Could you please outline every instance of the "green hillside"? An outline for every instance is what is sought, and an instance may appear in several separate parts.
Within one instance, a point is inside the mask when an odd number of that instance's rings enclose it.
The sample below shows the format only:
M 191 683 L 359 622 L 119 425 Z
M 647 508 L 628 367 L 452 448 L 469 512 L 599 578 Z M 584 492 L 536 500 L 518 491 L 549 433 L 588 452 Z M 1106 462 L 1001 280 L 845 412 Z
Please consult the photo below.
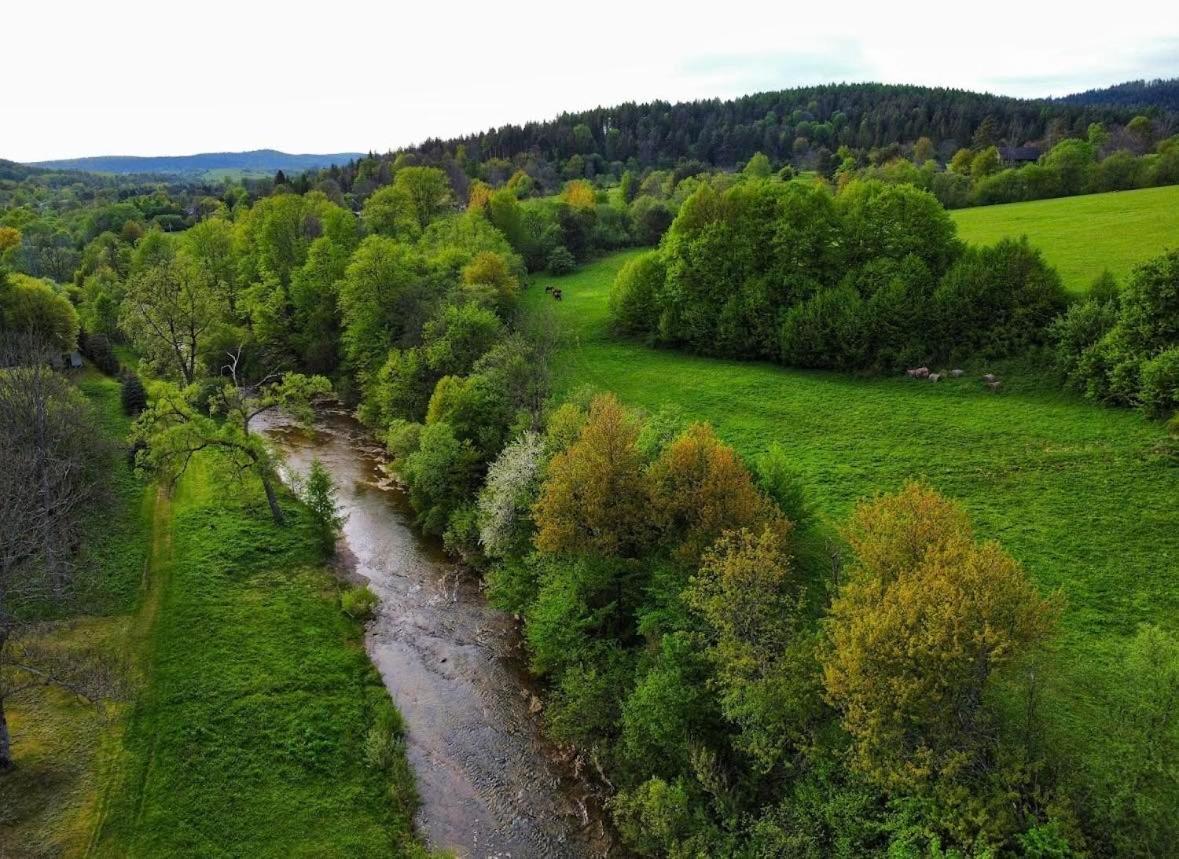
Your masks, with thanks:
M 1059 271 L 1067 289 L 1082 293 L 1103 270 L 1108 269 L 1121 280 L 1139 263 L 1167 249 L 1179 246 L 1179 186 L 1164 187 L 962 209 L 951 212 L 963 239 L 973 243 L 988 244 L 1007 236 L 1027 235 Z
M 564 299 L 555 303 L 535 284 L 525 299 L 535 313 L 554 313 L 564 342 L 555 362 L 558 389 L 569 390 L 585 385 L 617 392 L 625 401 L 648 409 L 679 408 L 686 418 L 708 421 L 745 456 L 756 455 L 778 440 L 795 459 L 820 510 L 834 521 L 846 516 L 857 499 L 898 488 L 909 477 L 924 476 L 944 493 L 965 503 L 983 536 L 998 539 L 1047 588 L 1062 588 L 1068 597 L 1066 637 L 1074 647 L 1099 660 L 1111 645 L 1146 620 L 1169 625 L 1179 608 L 1179 538 L 1174 501 L 1179 495 L 1179 469 L 1166 466 L 1154 452 L 1165 433 L 1133 412 L 1099 408 L 1056 391 L 1054 381 L 1033 368 L 1001 368 L 1007 390 L 993 396 L 976 379 L 987 367 L 969 367 L 964 379 L 932 385 L 901 378 L 866 378 L 685 355 L 618 339 L 609 333 L 606 303 L 612 278 L 631 253 L 613 255 L 557 282 Z

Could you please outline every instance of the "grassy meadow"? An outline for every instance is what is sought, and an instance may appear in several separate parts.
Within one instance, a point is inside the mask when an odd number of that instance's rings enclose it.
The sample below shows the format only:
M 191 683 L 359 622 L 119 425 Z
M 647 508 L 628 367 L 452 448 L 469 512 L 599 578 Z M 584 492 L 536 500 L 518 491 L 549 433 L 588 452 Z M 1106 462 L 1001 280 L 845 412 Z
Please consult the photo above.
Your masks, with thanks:
M 396 743 L 388 766 L 369 767 L 366 754 L 373 725 L 398 726 L 393 704 L 363 648 L 362 630 L 338 608 L 339 582 L 324 565 L 309 515 L 288 496 L 284 502 L 290 521 L 285 529 L 274 528 L 259 486 L 237 483 L 216 456 L 200 455 L 171 497 L 135 478 L 121 456 L 115 459 L 111 499 L 95 522 L 96 534 L 87 543 L 87 605 L 106 613 L 72 619 L 48 633 L 55 646 L 101 648 L 124 662 L 132 690 L 125 701 L 100 711 L 54 689 L 19 699 L 10 709 L 17 768 L 0 781 L 0 856 L 225 856 L 380 856 L 417 854 L 411 826 L 415 799 L 411 775 Z M 88 370 L 79 383 L 98 411 L 99 425 L 113 441 L 127 434 L 116 382 Z
M 528 289 L 525 301 L 535 314 L 553 313 L 564 343 L 555 360 L 557 389 L 568 391 L 584 385 L 616 392 L 626 402 L 650 410 L 678 408 L 685 418 L 711 421 L 719 435 L 747 456 L 758 455 L 776 440 L 784 446 L 803 474 L 818 510 L 835 524 L 845 518 L 858 499 L 899 488 L 908 478 L 922 477 L 967 507 L 981 536 L 997 539 L 1026 566 L 1044 589 L 1063 589 L 1068 601 L 1062 645 L 1077 658 L 1100 666 L 1142 621 L 1173 627 L 1179 608 L 1179 468 L 1168 465 L 1155 451 L 1166 435 L 1161 427 L 1130 411 L 1099 408 L 1058 391 L 1049 373 L 1032 366 L 999 368 L 969 367 L 966 377 L 936 385 L 900 378 L 867 378 L 692 356 L 617 338 L 608 330 L 607 295 L 615 273 L 634 251 L 605 258 L 568 277 L 544 280 Z M 988 369 L 1001 369 L 1006 389 L 998 396 L 985 391 L 977 377 Z M 555 302 L 540 290 L 550 280 L 562 287 L 563 301 Z
M 1024 235 L 1044 252 L 1046 259 L 1057 268 L 1067 289 L 1082 294 L 1106 268 L 1122 282 L 1136 265 L 1168 249 L 1179 247 L 1179 186 L 1162 187 L 962 209 L 951 212 L 962 238 L 975 244 L 990 244 L 1002 238 Z

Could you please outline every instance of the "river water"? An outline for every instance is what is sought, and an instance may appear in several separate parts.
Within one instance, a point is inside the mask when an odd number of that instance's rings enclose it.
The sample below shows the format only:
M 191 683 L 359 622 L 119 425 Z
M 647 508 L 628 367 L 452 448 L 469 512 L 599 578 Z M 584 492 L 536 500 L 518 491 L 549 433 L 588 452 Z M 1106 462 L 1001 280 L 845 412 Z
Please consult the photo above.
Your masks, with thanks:
M 320 459 L 336 483 L 340 505 L 347 518 L 338 552 L 346 574 L 366 580 L 380 599 L 380 607 L 366 634 L 367 648 L 407 725 L 407 754 L 414 771 L 421 802 L 416 825 L 432 848 L 452 850 L 461 857 L 589 857 L 613 855 L 612 841 L 596 789 L 581 774 L 580 762 L 543 740 L 536 692 L 524 670 L 519 632 L 511 617 L 488 606 L 475 576 L 448 560 L 437 542 L 425 538 L 412 528 L 413 514 L 404 491 L 389 473 L 383 451 L 354 419 L 339 409 L 320 412 L 313 432 L 297 429 L 278 416 L 258 418 L 257 423 L 285 457 L 285 479 L 293 473 L 305 475 L 314 457 Z

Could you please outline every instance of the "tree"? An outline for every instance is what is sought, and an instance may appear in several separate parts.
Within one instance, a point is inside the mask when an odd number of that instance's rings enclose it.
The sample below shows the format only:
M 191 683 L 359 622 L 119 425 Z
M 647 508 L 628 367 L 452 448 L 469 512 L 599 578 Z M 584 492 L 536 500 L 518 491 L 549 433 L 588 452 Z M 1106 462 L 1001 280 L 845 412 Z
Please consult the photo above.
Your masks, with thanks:
M 635 444 L 640 429 L 638 421 L 611 393 L 593 398 L 586 422 L 572 445 L 554 457 L 533 512 L 537 528 L 534 545 L 542 552 L 634 556 L 646 541 L 648 506 L 641 456 Z
M 307 476 L 301 486 L 302 500 L 311 512 L 319 535 L 321 544 L 325 552 L 330 552 L 335 544 L 346 518 L 341 512 L 337 497 L 337 490 L 330 473 L 317 456 L 312 462 Z
M 0 325 L 10 331 L 25 334 L 54 348 L 58 354 L 76 349 L 79 329 L 78 315 L 70 301 L 54 289 L 49 283 L 24 275 L 10 275 L 7 288 L 0 282 Z
M 56 613 L 71 595 L 76 572 L 75 550 L 83 534 L 84 513 L 101 498 L 104 472 L 110 453 L 95 430 L 95 416 L 78 390 L 65 378 L 46 365 L 58 347 L 34 335 L 6 332 L 0 343 L 0 495 L 0 772 L 13 766 L 12 743 L 5 715 L 5 702 L 37 686 L 56 685 L 92 700 L 100 690 L 93 684 L 102 677 L 87 677 L 67 661 L 38 652 L 24 636 L 30 620 Z
M 575 209 L 590 210 L 596 206 L 596 194 L 591 184 L 583 179 L 576 179 L 566 183 L 561 196 L 562 201 Z
M 761 152 L 757 152 L 751 157 L 742 170 L 743 174 L 751 178 L 763 179 L 768 178 L 772 172 L 772 166 L 768 157 Z
M 969 175 L 974 155 L 968 148 L 960 148 L 954 153 L 948 166 L 951 172 L 961 175 Z
M 611 287 L 609 298 L 609 309 L 611 318 L 617 329 L 625 333 L 654 335 L 657 331 L 659 310 L 659 294 L 666 280 L 666 269 L 659 255 L 653 252 L 644 254 L 628 261 L 619 272 Z
M 417 220 L 419 228 L 423 230 L 453 203 L 450 185 L 445 173 L 438 169 L 429 167 L 404 167 L 397 171 L 394 186 L 407 196 L 412 205 L 412 211 Z
M 457 438 L 452 427 L 444 422 L 436 422 L 422 429 L 417 449 L 407 456 L 402 470 L 410 486 L 410 500 L 417 514 L 418 525 L 428 533 L 438 535 L 444 532 L 453 513 L 461 508 L 470 496 L 477 477 L 478 454 L 468 441 Z
M 672 547 L 675 556 L 693 565 L 705 550 L 727 531 L 742 529 L 759 531 L 766 526 L 785 534 L 789 525 L 774 515 L 773 507 L 756 488 L 749 472 L 731 447 L 720 442 L 709 424 L 697 422 L 693 424 L 666 447 L 648 471 L 651 505 L 647 516 L 658 526 L 663 540 Z
M 624 203 L 629 204 L 635 200 L 639 190 L 639 181 L 632 171 L 628 170 L 623 173 L 620 182 L 620 192 Z
M 496 298 L 498 306 L 505 310 L 512 305 L 519 291 L 519 283 L 516 275 L 512 272 L 506 259 L 500 254 L 490 251 L 481 251 L 475 255 L 462 271 L 463 283 L 469 286 L 481 286 L 490 287 Z
M 913 154 L 913 159 L 914 163 L 921 165 L 935 158 L 936 152 L 933 142 L 929 137 L 922 136 L 914 143 Z
M 540 474 L 543 461 L 543 441 L 537 433 L 529 431 L 524 433 L 504 448 L 490 467 L 477 503 L 480 544 L 489 557 L 504 557 L 523 548 L 531 528 L 531 510 L 540 487 Z
M 235 312 L 235 305 L 238 285 L 237 278 L 238 259 L 234 244 L 233 224 L 221 218 L 216 217 L 203 220 L 182 234 L 183 245 L 189 257 L 202 273 L 206 281 L 222 298 L 231 315 Z
M 423 225 L 419 219 L 414 200 L 406 188 L 401 186 L 385 186 L 373 193 L 365 202 L 361 215 L 361 220 L 369 232 L 405 241 L 413 241 L 420 235 Z
M 970 174 L 976 181 L 997 172 L 1001 164 L 998 149 L 994 146 L 989 146 L 977 153 L 971 161 Z
M 341 340 L 345 356 L 362 381 L 376 372 L 387 357 L 390 348 L 418 330 L 423 320 L 421 301 L 425 296 L 420 258 L 408 246 L 383 236 L 370 236 L 363 240 L 353 255 L 340 284 L 339 303 L 343 329 Z
M 286 523 L 273 486 L 275 455 L 265 437 L 251 431 L 252 420 L 264 413 L 280 409 L 305 425 L 313 419 L 312 403 L 315 398 L 329 394 L 332 386 L 326 378 L 292 373 L 284 375 L 270 374 L 253 383 L 241 377 L 239 370 L 241 352 L 230 354 L 223 383 L 209 400 L 210 415 L 203 414 L 194 403 L 198 390 L 192 387 L 185 389 L 168 382 L 157 382 L 150 387 L 151 403 L 135 422 L 133 439 L 146 445 L 140 456 L 140 464 L 157 471 L 174 484 L 183 475 L 194 455 L 205 449 L 217 449 L 227 456 L 239 475 L 252 472 L 261 482 L 275 525 Z
M 990 793 L 982 786 L 997 773 L 994 719 L 985 704 L 993 679 L 1042 646 L 1053 633 L 1059 613 L 1058 599 L 1041 597 L 1022 568 L 995 543 L 975 542 L 966 512 L 927 486 L 911 482 L 899 493 L 859 504 L 845 533 L 855 558 L 831 608 L 827 624 L 828 644 L 823 659 L 823 680 L 828 698 L 839 710 L 852 741 L 856 766 L 885 790 L 930 791 L 952 805 L 970 801 L 983 817 L 1007 814 L 1006 793 Z M 959 823 L 967 829 L 984 824 L 947 815 L 944 825 Z M 969 783 L 974 798 L 965 798 L 952 787 Z
M 802 742 L 807 725 L 820 710 L 811 639 L 801 634 L 802 595 L 792 561 L 786 529 L 765 526 L 759 529 L 730 531 L 707 551 L 683 596 L 707 627 L 708 659 L 715 665 L 722 692 L 721 707 L 726 717 L 740 728 L 741 746 L 767 770 L 781 761 L 788 747 Z
M 221 322 L 225 307 L 222 298 L 212 286 L 206 274 L 188 257 L 178 256 L 140 270 L 129 279 L 119 324 L 156 370 L 179 378 L 185 385 L 192 384 L 200 373 L 210 335 Z

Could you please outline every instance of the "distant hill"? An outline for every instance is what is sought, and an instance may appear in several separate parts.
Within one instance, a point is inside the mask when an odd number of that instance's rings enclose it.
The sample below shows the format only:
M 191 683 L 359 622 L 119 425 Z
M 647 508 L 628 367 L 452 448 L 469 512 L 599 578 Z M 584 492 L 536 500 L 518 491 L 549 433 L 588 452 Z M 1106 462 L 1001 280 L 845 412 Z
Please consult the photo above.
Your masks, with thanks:
M 229 171 L 247 173 L 301 172 L 307 170 L 345 164 L 360 157 L 364 153 L 292 154 L 268 149 L 243 152 L 203 153 L 184 156 L 101 156 L 34 162 L 28 166 L 44 168 L 78 170 L 99 173 L 128 174 L 205 174 L 211 171 Z
M 1053 100 L 1060 103 L 1077 105 L 1143 108 L 1154 107 L 1164 111 L 1179 111 L 1179 78 L 1171 79 L 1139 80 L 1131 81 L 1100 89 L 1093 89 L 1065 96 Z

